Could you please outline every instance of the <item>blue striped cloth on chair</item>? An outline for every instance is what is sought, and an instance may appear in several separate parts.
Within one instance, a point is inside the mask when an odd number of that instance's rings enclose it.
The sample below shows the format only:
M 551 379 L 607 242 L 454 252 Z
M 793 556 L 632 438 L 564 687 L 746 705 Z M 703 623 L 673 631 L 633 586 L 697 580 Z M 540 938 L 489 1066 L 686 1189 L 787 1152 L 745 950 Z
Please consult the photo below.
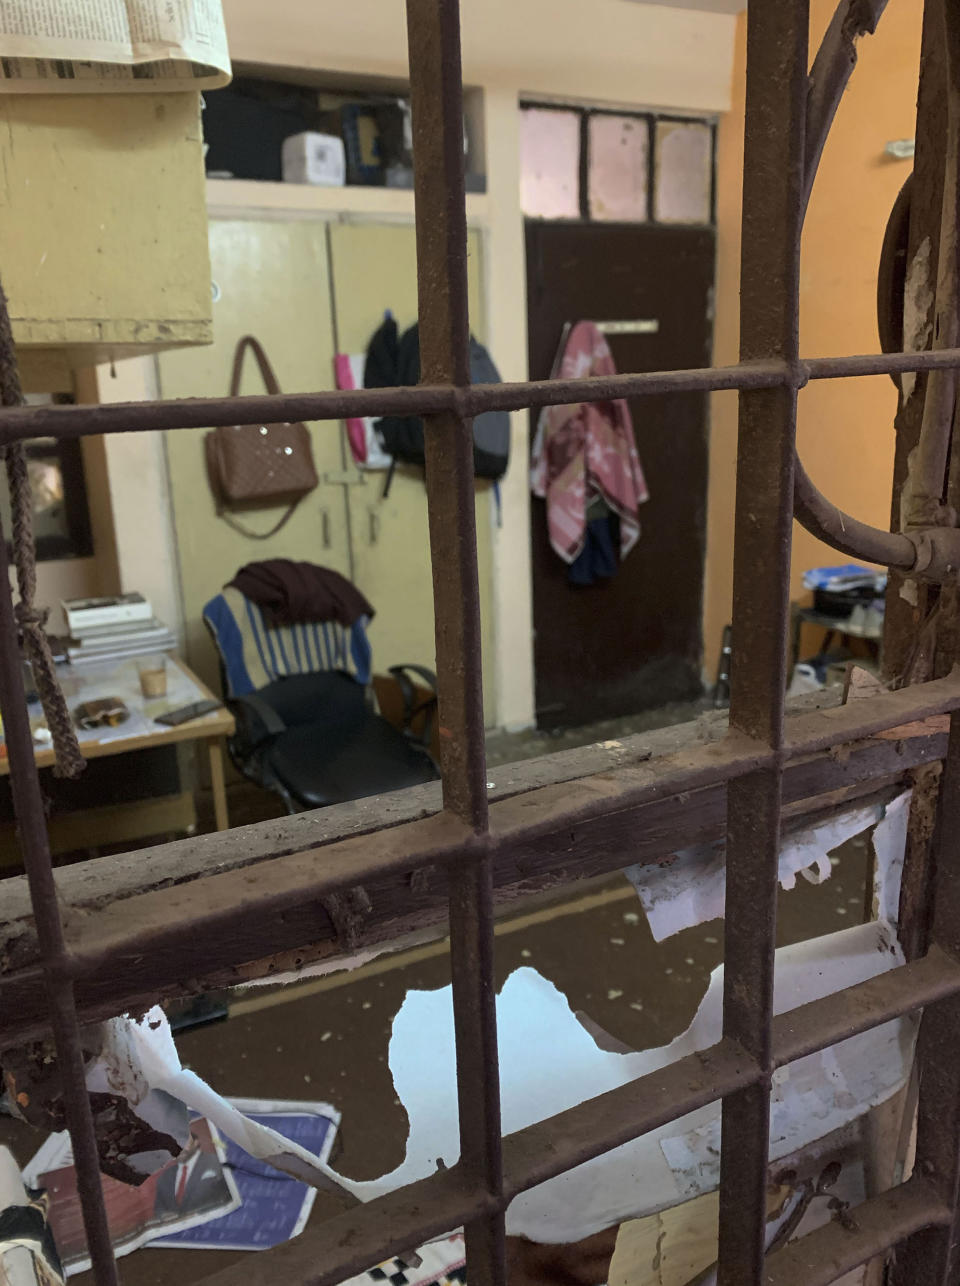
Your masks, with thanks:
M 339 670 L 350 674 L 363 686 L 371 682 L 371 649 L 366 633 L 367 617 L 361 617 L 349 629 L 336 622 L 307 623 L 275 628 L 267 627 L 259 607 L 234 588 L 228 588 L 207 603 L 203 610 L 203 617 L 212 633 L 222 659 L 228 697 L 241 696 L 258 690 L 277 678 L 329 670 Z

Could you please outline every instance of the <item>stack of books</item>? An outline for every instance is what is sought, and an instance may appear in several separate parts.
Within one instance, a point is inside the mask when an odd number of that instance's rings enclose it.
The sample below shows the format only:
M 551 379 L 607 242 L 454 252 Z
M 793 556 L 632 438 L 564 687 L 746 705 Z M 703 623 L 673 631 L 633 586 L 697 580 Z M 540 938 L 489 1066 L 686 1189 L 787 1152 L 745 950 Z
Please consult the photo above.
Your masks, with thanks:
M 139 594 L 123 594 L 115 597 L 71 600 L 62 603 L 70 638 L 67 648 L 67 657 L 72 665 L 79 666 L 117 662 L 138 656 L 175 650 L 177 644 L 175 634 L 155 616 L 149 601 Z

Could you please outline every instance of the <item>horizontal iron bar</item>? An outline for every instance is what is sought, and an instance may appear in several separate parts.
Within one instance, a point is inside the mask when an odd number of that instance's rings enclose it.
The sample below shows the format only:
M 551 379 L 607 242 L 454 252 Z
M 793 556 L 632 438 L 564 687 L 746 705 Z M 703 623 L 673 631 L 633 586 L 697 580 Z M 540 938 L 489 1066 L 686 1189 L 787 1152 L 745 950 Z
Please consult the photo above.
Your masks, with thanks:
M 726 815 L 726 788 L 721 784 L 631 808 L 618 809 L 572 828 L 567 824 L 513 844 L 499 845 L 494 864 L 495 893 L 502 908 L 513 906 L 518 895 L 556 889 L 557 883 L 608 876 L 629 864 L 660 861 L 667 852 L 721 839 Z M 107 961 L 78 986 L 79 1003 L 88 1022 L 194 987 L 199 977 L 207 987 L 220 988 L 267 975 L 273 967 L 290 970 L 323 958 L 331 965 L 342 952 L 334 929 L 315 905 L 305 901 L 296 911 L 247 919 L 241 933 L 211 953 L 203 940 L 190 935 L 140 959 L 130 959 L 122 973 Z M 859 800 L 899 789 L 912 768 L 941 759 L 947 737 L 937 732 L 909 738 L 906 742 L 873 741 L 856 748 L 841 764 L 822 754 L 787 766 L 782 799 L 790 824 L 830 814 Z M 424 873 L 415 891 L 406 877 L 391 876 L 365 884 L 374 908 L 364 925 L 363 943 L 372 947 L 415 929 L 444 934 L 447 887 L 442 869 Z M 46 1010 L 40 984 L 12 962 L 11 955 L 26 962 L 35 950 L 28 923 L 19 917 L 0 930 L 0 954 L 11 960 L 8 972 L 0 974 L 0 1007 L 5 1015 L 2 1044 L 15 1044 L 44 1035 Z M 77 894 L 64 897 L 67 920 L 89 920 L 90 940 L 95 941 L 100 907 Z M 150 863 L 150 877 L 160 886 L 169 864 Z M 272 861 L 264 859 L 260 876 L 267 882 L 274 873 Z M 202 898 L 202 883 L 194 886 Z
M 107 902 L 66 900 L 66 934 L 82 1008 L 89 1017 L 114 1013 L 143 998 L 180 990 L 198 977 L 249 980 L 254 971 L 230 972 L 283 951 L 292 955 L 308 944 L 330 944 L 307 960 L 335 953 L 335 936 L 318 899 L 323 893 L 361 883 L 377 890 L 365 940 L 373 943 L 442 918 L 446 882 L 439 868 L 466 853 L 478 842 L 451 818 L 440 814 L 331 843 L 320 819 L 316 847 L 306 826 L 300 833 L 302 849 L 273 856 L 263 850 L 255 863 L 192 878 L 183 875 L 184 858 L 171 862 L 168 884 Z M 545 887 L 570 873 L 582 877 L 605 874 L 637 861 L 652 861 L 685 845 L 716 837 L 723 823 L 726 780 L 752 768 L 766 754 L 747 738 L 728 737 L 643 763 L 636 763 L 517 794 L 491 804 L 495 885 Z M 850 730 L 873 726 L 868 707 L 885 696 L 843 707 L 844 720 L 828 709 L 787 719 L 787 730 L 800 726 L 799 747 L 826 740 L 831 753 L 796 758 L 785 773 L 784 801 L 799 801 L 889 775 L 937 758 L 945 741 L 936 723 L 903 728 L 903 737 L 862 741 L 837 759 L 832 752 Z M 11 920 L 1 940 L 9 966 L 2 981 L 5 1012 L 16 1016 L 2 1034 L 5 1044 L 43 1028 L 42 996 L 17 970 L 37 963 L 28 925 Z M 947 679 L 897 692 L 892 713 L 902 720 L 954 696 Z M 196 847 L 202 860 L 204 838 L 169 846 L 178 852 Z M 407 877 L 417 867 L 426 873 L 415 893 Z M 233 832 L 238 854 L 245 851 L 241 832 Z
M 715 1045 L 584 1102 L 561 1113 L 506 1136 L 503 1141 L 504 1181 L 508 1199 L 673 1121 L 761 1078 L 761 1069 L 738 1044 L 723 1039 Z
M 777 1068 L 888 1021 L 960 993 L 960 964 L 935 946 L 926 956 L 819 1000 L 811 1002 L 774 1017 L 772 1026 L 773 1060 Z
M 434 414 L 449 410 L 464 418 L 490 410 L 512 410 L 625 397 L 793 386 L 801 387 L 807 380 L 876 375 L 960 367 L 960 348 L 930 352 L 876 354 L 807 359 L 793 365 L 780 361 L 747 362 L 723 367 L 623 374 L 569 381 L 547 380 L 466 386 L 430 385 L 380 389 L 326 390 L 308 393 L 162 400 L 145 402 L 2 408 L 0 412 L 0 445 L 45 435 L 61 440 L 111 433 L 309 420 L 318 421 L 370 416 Z
M 905 1183 L 850 1209 L 842 1223 L 835 1219 L 770 1255 L 765 1262 L 764 1286 L 826 1286 L 925 1228 L 950 1225 L 951 1212 L 930 1183 L 918 1175 Z
M 953 369 L 957 367 L 960 350 L 944 348 L 936 351 L 900 352 L 801 359 L 800 370 L 810 380 L 861 377 L 877 375 L 926 371 L 936 369 Z
M 275 859 L 269 862 L 133 897 L 104 907 L 92 935 L 83 921 L 66 929 L 71 975 L 77 979 L 111 959 L 118 970 L 134 966 L 152 951 L 175 942 L 182 957 L 187 955 L 185 936 L 221 935 L 224 941 L 237 932 L 242 956 L 244 926 L 252 920 L 293 911 L 307 902 L 317 904 L 323 894 L 365 885 L 385 873 L 407 876 L 420 866 L 431 866 L 482 854 L 490 842 L 446 812 L 420 821 Z M 212 945 L 206 940 L 201 947 L 209 955 Z
M 147 402 L 0 409 L 0 444 L 40 436 L 52 436 L 59 439 L 118 432 L 207 427 L 245 423 L 264 423 L 455 412 L 464 417 L 492 409 L 513 409 L 585 400 L 601 400 L 624 396 L 781 385 L 788 376 L 782 365 L 752 365 L 586 378 L 580 381 L 544 381 L 462 387 L 451 385 L 422 385 L 396 388 L 189 399 Z
M 866 699 L 786 719 L 784 753 L 787 759 L 827 749 L 836 748 L 882 733 L 887 733 L 901 726 L 960 708 L 960 666 L 947 677 L 889 692 L 882 692 Z
M 105 903 L 305 850 L 315 850 L 341 840 L 395 827 L 441 811 L 439 785 L 432 784 L 298 814 L 281 820 L 250 824 L 230 831 L 174 840 L 151 848 L 146 862 L 136 854 L 118 854 L 69 865 L 58 871 L 58 892 L 67 912 L 81 915 L 100 909 Z M 489 793 L 492 806 L 534 791 L 620 770 L 634 763 L 659 761 L 723 739 L 727 729 L 726 717 L 714 711 L 695 721 L 498 767 Z M 946 729 L 933 725 L 906 733 L 902 740 L 875 740 L 856 748 L 842 763 L 820 763 L 817 755 L 790 766 L 785 783 L 784 802 L 802 801 L 831 789 L 844 788 L 941 759 L 946 747 Z M 637 823 L 630 837 L 621 825 L 622 813 L 609 815 L 615 829 L 606 846 L 626 845 L 620 864 L 660 858 L 676 837 L 678 848 L 697 841 L 704 794 L 695 800 L 666 799 L 656 810 L 632 814 Z M 10 968 L 26 964 L 31 957 L 12 945 L 33 920 L 28 887 L 23 875 L 6 880 L 0 916 L 0 956 Z M 715 800 L 705 812 L 715 822 L 722 823 L 722 783 L 705 789 Z M 793 704 L 808 709 L 822 708 L 822 701 L 806 697 Z M 590 871 L 595 874 L 619 867 L 615 865 Z M 543 850 L 545 860 L 557 848 Z M 832 783 L 823 775 L 831 767 Z M 787 718 L 802 712 L 794 707 Z

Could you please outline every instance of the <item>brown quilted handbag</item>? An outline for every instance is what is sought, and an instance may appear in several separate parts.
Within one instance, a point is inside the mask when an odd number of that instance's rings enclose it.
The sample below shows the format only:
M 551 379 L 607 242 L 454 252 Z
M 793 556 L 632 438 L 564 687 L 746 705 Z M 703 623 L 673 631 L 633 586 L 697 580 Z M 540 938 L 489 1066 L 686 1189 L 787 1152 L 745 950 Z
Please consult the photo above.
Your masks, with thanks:
M 205 436 L 205 447 L 208 473 L 219 516 L 244 535 L 256 539 L 264 539 L 275 534 L 284 526 L 302 499 L 318 485 L 309 431 L 302 422 L 220 426 Z M 248 348 L 253 352 L 268 393 L 277 394 L 280 390 L 276 376 L 263 348 L 255 337 L 248 335 L 240 339 L 235 350 L 229 393 L 230 397 L 238 395 L 244 358 Z M 251 531 L 227 511 L 231 508 L 252 509 L 286 503 L 287 509 L 278 522 L 265 532 Z

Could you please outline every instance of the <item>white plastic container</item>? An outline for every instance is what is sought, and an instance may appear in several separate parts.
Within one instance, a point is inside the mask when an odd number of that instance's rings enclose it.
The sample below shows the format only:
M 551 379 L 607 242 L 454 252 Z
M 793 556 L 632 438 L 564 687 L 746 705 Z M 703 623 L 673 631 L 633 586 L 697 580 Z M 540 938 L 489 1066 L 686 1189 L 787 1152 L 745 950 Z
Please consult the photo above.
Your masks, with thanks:
M 340 137 L 309 131 L 288 137 L 283 143 L 281 153 L 283 181 L 288 182 L 327 186 L 344 186 L 346 170 L 344 143 Z

